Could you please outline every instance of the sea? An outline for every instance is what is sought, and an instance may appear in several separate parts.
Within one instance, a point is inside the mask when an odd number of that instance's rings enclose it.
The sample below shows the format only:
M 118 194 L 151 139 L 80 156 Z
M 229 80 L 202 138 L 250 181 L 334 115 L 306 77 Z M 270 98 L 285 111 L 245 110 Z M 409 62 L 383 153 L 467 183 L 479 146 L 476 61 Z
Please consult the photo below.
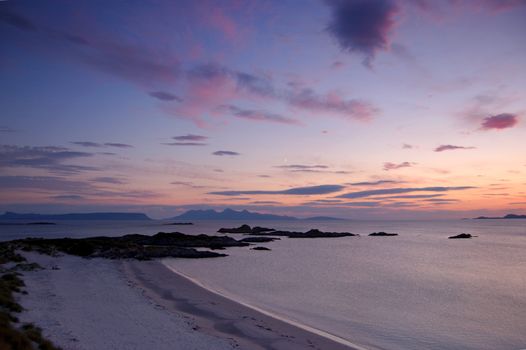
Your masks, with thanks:
M 224 251 L 229 257 L 205 259 L 167 259 L 163 262 L 174 270 L 196 281 L 205 288 L 288 321 L 300 324 L 368 349 L 411 350 L 433 349 L 512 350 L 526 349 L 526 219 L 505 220 L 380 221 L 339 220 L 335 221 L 308 221 L 304 220 L 247 222 L 233 221 L 201 221 L 189 226 L 167 226 L 161 221 L 60 221 L 55 225 L 38 226 L 28 225 L 0 225 L 0 241 L 26 237 L 80 237 L 104 235 L 114 236 L 132 233 L 149 234 L 178 231 L 190 234 L 215 234 L 220 227 L 237 227 L 244 223 L 284 230 L 303 231 L 314 228 L 326 231 L 342 231 L 361 234 L 355 237 L 300 239 L 283 238 L 277 241 L 257 245 L 268 247 L 270 251 L 252 250 L 248 247 L 230 248 Z M 378 231 L 399 233 L 395 237 L 369 237 L 369 233 Z M 447 237 L 461 233 L 473 234 L 475 238 L 451 240 Z M 232 234 L 237 238 L 245 237 L 240 234 Z

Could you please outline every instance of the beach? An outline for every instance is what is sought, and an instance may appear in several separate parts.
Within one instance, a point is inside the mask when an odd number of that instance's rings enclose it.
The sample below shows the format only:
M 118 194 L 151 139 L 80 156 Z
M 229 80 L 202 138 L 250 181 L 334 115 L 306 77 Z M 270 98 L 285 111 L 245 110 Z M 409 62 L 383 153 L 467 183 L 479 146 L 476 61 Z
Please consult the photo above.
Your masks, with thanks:
M 349 343 L 344 344 L 267 315 L 203 288 L 185 277 L 174 272 L 158 261 L 147 261 L 88 259 L 65 255 L 58 257 L 51 257 L 32 253 L 27 255 L 28 260 L 39 263 L 45 270 L 23 272 L 28 294 L 20 296 L 20 302 L 25 310 L 20 316 L 21 322 L 32 322 L 43 329 L 43 335 L 64 349 L 232 349 L 352 349 Z

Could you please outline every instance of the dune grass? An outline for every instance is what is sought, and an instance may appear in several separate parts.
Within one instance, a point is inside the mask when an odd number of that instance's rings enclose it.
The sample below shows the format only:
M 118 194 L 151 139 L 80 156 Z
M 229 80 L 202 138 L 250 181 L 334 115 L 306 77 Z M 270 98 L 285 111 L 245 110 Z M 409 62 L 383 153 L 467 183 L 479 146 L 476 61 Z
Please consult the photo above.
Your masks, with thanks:
M 21 312 L 24 308 L 15 300 L 15 293 L 26 293 L 23 289 L 25 285 L 18 270 L 22 270 L 26 271 L 41 268 L 38 264 L 32 263 L 28 263 L 24 257 L 17 253 L 14 247 L 6 243 L 0 243 L 0 349 L 4 350 L 61 350 L 42 336 L 41 329 L 29 323 L 20 325 L 16 314 Z M 7 264 L 15 265 L 9 268 L 4 267 Z

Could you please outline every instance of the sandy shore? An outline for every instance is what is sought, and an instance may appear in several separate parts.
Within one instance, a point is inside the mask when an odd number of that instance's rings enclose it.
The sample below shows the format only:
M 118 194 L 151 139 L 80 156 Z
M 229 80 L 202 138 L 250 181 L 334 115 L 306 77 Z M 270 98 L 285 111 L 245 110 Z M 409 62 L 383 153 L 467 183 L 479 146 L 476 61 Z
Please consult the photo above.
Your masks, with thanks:
M 86 259 L 70 256 L 52 257 L 35 254 L 27 254 L 28 260 L 40 263 L 46 270 L 23 272 L 28 294 L 20 297 L 20 302 L 26 310 L 19 317 L 24 322 L 32 322 L 42 328 L 44 335 L 65 350 L 72 349 L 175 349 L 179 350 L 204 349 L 216 350 L 231 349 L 354 349 L 348 343 L 344 344 L 275 318 L 243 305 L 201 287 L 185 277 L 170 270 L 159 261 L 114 261 L 99 259 Z
M 84 259 L 72 256 L 63 256 L 56 258 L 35 254 L 25 254 L 30 262 L 38 262 L 46 270 L 23 272 L 28 295 L 20 295 L 20 303 L 26 310 L 19 317 L 22 322 L 32 322 L 42 328 L 44 336 L 65 350 L 73 349 L 78 350 L 143 349 L 182 350 L 189 349 L 199 350 L 203 349 L 224 350 L 233 349 L 233 342 L 196 331 L 196 326 L 192 319 L 180 313 L 175 313 L 157 305 L 142 294 L 142 289 L 134 287 L 122 272 L 122 262 L 99 259 Z M 53 270 L 54 265 L 59 270 Z
M 143 262 L 133 261 L 125 261 L 124 270 L 131 280 L 143 289 L 145 295 L 156 303 L 176 313 L 188 315 L 193 319 L 202 333 L 227 339 L 234 343 L 236 348 L 247 349 L 274 349 L 278 350 L 311 349 L 329 349 L 333 350 L 346 349 L 360 349 L 340 339 L 330 339 L 289 323 L 270 316 L 203 288 L 184 276 L 176 273 L 158 261 Z

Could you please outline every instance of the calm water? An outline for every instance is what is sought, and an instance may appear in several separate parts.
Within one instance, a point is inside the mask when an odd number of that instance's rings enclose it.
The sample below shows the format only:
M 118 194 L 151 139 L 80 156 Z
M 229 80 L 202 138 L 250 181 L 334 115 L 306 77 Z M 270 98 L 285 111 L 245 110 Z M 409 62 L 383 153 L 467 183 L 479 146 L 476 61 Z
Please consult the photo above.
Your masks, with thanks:
M 286 239 L 266 244 L 272 251 L 255 251 L 244 248 L 230 248 L 226 258 L 193 260 L 167 260 L 171 266 L 217 292 L 284 317 L 328 332 L 370 349 L 444 349 L 511 350 L 526 349 L 526 220 L 461 220 L 455 221 L 398 221 L 268 222 L 250 223 L 279 229 L 304 230 L 311 228 L 359 233 L 364 236 L 326 239 Z M 4 240 L 29 236 L 61 237 L 65 236 L 118 235 L 130 233 L 154 234 L 158 231 L 213 234 L 219 227 L 238 226 L 240 222 L 204 222 L 191 226 L 165 226 L 160 222 L 76 222 L 61 222 L 55 226 L 0 226 L 0 239 Z M 461 232 L 471 233 L 479 237 L 469 240 L 448 240 L 447 236 Z M 366 237 L 368 233 L 380 230 L 400 233 L 399 237 Z

